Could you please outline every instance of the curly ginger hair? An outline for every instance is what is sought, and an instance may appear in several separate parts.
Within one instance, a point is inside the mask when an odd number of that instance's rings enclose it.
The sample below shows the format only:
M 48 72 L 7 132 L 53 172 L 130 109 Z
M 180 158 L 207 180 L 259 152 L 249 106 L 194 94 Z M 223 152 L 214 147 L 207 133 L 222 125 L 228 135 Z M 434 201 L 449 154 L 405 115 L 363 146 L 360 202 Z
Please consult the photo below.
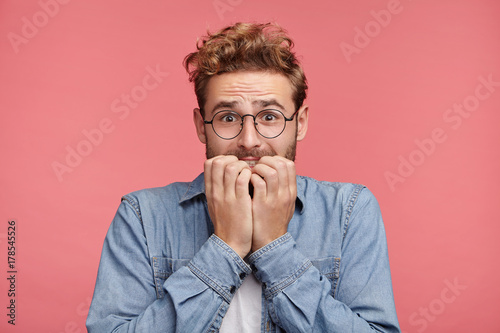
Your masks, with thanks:
M 292 49 L 294 45 L 293 41 L 287 36 L 286 31 L 276 24 L 268 23 L 261 24 L 257 23 L 237 23 L 212 34 L 209 32 L 197 42 L 197 51 L 187 55 L 184 60 L 184 66 L 189 74 L 189 81 L 194 82 L 195 92 L 200 110 L 204 107 L 206 99 L 205 91 L 209 80 L 214 75 L 239 71 L 266 71 L 283 74 L 290 80 L 293 88 L 293 99 L 297 111 L 301 107 L 307 94 L 307 81 L 304 73 Z

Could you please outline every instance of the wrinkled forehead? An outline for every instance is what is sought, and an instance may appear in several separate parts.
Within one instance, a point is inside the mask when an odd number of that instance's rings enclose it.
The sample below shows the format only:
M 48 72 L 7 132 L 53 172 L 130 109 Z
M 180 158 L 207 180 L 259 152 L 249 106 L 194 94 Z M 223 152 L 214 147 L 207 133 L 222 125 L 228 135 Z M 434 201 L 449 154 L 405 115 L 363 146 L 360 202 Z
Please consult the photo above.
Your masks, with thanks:
M 287 77 L 281 74 L 265 72 L 253 72 L 243 71 L 239 72 L 226 73 L 212 77 L 208 83 L 206 93 L 205 112 L 212 114 L 222 109 L 230 109 L 234 110 L 239 109 L 248 111 L 252 111 L 268 107 L 279 109 L 281 111 L 285 111 L 289 110 L 293 112 L 294 105 L 292 84 Z

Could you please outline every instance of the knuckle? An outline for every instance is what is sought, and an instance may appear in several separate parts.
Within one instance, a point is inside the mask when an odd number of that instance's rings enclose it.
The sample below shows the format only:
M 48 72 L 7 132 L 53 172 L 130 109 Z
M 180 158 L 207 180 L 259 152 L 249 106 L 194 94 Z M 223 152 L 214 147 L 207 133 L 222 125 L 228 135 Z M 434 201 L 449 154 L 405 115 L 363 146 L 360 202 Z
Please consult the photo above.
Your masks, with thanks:
M 208 198 L 209 204 L 212 208 L 213 209 L 214 207 L 219 205 L 220 203 L 220 198 L 217 196 L 211 196 Z
M 272 169 L 273 170 L 270 170 L 268 175 L 269 179 L 273 180 L 277 178 L 278 176 L 278 172 L 276 170 Z
M 225 174 L 231 176 L 237 173 L 238 173 L 238 169 L 236 165 L 230 164 L 231 165 L 227 165 L 225 169 Z
M 223 160 L 219 158 L 220 159 L 215 159 L 212 161 L 212 165 L 215 167 L 220 167 L 224 165 L 224 161 Z
M 283 169 L 287 167 L 287 165 L 284 161 L 280 160 L 276 162 L 276 164 L 278 168 Z
M 252 177 L 252 182 L 255 188 L 256 187 L 262 188 L 266 186 L 265 183 L 265 182 L 260 176 L 253 174 Z
M 254 186 L 254 188 L 259 189 L 257 190 L 264 191 L 266 188 L 265 183 L 263 182 L 257 182 L 253 184 Z
M 244 185 L 248 184 L 248 181 L 245 179 L 241 177 L 238 177 L 236 181 L 237 186 L 246 186 Z

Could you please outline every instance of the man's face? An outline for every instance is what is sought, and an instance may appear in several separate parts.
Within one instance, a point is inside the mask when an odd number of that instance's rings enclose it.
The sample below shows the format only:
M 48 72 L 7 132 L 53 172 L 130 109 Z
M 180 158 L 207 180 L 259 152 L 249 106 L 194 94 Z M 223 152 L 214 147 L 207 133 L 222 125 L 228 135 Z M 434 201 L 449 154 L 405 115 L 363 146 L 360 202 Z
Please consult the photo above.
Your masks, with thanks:
M 291 83 L 284 75 L 258 71 L 240 71 L 218 75 L 211 78 L 207 85 L 206 95 L 206 103 L 204 107 L 204 118 L 208 121 L 212 120 L 214 114 L 222 110 L 231 110 L 236 112 L 240 115 L 250 114 L 254 115 L 265 109 L 276 109 L 280 111 L 289 119 L 294 113 L 295 108 L 292 96 L 293 92 Z M 201 142 L 206 144 L 206 154 L 208 159 L 220 155 L 234 155 L 243 160 L 252 161 L 257 161 L 260 157 L 268 155 L 272 156 L 279 155 L 294 161 L 296 142 L 304 138 L 307 130 L 308 108 L 304 104 L 299 110 L 296 116 L 298 120 L 287 121 L 285 129 L 278 137 L 271 139 L 263 137 L 256 131 L 252 117 L 245 117 L 243 128 L 238 136 L 229 140 L 222 139 L 214 132 L 212 126 L 204 123 L 198 108 L 194 110 L 194 120 L 198 136 Z

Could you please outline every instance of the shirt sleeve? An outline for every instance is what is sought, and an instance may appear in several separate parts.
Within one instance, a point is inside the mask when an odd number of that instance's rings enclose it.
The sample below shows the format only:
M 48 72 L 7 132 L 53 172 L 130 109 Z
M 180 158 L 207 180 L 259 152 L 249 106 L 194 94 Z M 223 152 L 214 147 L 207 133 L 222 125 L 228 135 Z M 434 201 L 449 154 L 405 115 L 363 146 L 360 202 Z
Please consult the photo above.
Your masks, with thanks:
M 122 332 L 206 332 L 216 331 L 220 325 L 235 291 L 241 284 L 245 276 L 251 272 L 250 267 L 226 244 L 213 234 L 195 255 L 188 265 L 179 269 L 168 278 L 163 285 L 165 292 L 162 298 L 157 297 L 152 265 L 149 257 L 147 241 L 140 218 L 128 201 L 124 200 L 119 207 L 116 215 L 109 229 L 104 243 L 93 297 L 86 324 L 89 333 Z
M 367 188 L 363 188 L 343 229 L 342 251 L 339 278 L 334 297 L 330 293 L 332 285 L 297 248 L 292 236 L 288 233 L 255 252 L 248 258 L 258 280 L 263 284 L 265 298 L 272 321 L 286 332 L 400 332 L 394 303 L 385 232 L 379 206 L 375 198 Z

